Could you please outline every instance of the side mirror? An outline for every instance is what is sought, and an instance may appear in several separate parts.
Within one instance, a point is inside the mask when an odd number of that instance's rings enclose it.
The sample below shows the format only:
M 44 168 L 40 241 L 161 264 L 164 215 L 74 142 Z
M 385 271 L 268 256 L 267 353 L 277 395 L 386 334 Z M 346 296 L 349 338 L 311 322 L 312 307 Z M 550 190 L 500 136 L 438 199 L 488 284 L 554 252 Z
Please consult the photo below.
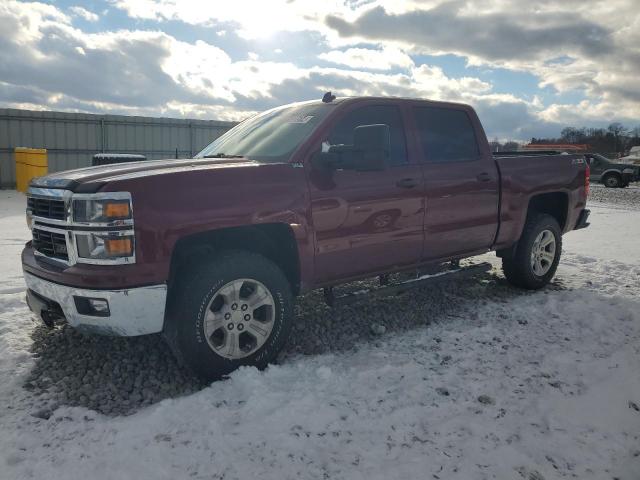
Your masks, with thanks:
M 390 129 L 388 125 L 382 124 L 367 125 L 359 126 L 354 129 L 354 143 L 353 148 L 354 152 L 354 169 L 360 171 L 379 171 L 385 169 L 390 150 Z
M 353 132 L 354 144 L 350 145 L 341 144 L 329 146 L 327 151 L 318 152 L 312 157 L 311 162 L 314 168 L 321 171 L 328 171 L 340 169 L 362 171 L 378 171 L 386 169 L 386 162 L 389 156 L 390 148 L 390 130 L 388 125 L 382 124 L 374 124 L 372 125 L 364 125 L 356 127 Z

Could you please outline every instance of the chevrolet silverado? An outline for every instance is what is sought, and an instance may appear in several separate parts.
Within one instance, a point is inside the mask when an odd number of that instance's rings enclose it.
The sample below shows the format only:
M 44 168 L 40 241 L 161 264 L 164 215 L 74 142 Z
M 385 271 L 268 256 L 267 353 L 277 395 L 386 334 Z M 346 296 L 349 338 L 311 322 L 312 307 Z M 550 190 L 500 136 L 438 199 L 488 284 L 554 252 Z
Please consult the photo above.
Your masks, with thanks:
M 209 379 L 219 378 L 241 365 L 266 366 L 284 345 L 294 321 L 293 304 L 295 295 L 356 280 L 448 262 L 493 251 L 501 258 L 506 279 L 519 288 L 540 289 L 552 279 L 560 259 L 563 233 L 588 226 L 589 169 L 582 155 L 535 155 L 493 156 L 477 114 L 468 105 L 403 98 L 336 98 L 330 95 L 322 99 L 279 107 L 251 117 L 212 142 L 192 159 L 148 161 L 85 168 L 51 174 L 31 181 L 27 197 L 27 220 L 33 235 L 21 254 L 29 307 L 50 326 L 59 318 L 86 332 L 126 336 L 163 333 L 173 351 L 197 373 Z

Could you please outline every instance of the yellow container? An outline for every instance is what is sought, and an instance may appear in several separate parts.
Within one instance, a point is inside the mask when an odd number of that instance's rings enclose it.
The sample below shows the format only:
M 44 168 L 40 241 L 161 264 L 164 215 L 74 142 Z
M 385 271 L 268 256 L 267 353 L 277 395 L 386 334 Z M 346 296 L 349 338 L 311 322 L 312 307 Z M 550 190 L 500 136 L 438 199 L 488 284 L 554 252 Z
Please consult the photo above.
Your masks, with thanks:
M 48 158 L 46 149 L 37 149 L 21 147 L 16 147 L 14 151 L 15 155 L 16 171 L 16 189 L 21 192 L 26 192 L 30 181 L 32 178 L 48 174 Z

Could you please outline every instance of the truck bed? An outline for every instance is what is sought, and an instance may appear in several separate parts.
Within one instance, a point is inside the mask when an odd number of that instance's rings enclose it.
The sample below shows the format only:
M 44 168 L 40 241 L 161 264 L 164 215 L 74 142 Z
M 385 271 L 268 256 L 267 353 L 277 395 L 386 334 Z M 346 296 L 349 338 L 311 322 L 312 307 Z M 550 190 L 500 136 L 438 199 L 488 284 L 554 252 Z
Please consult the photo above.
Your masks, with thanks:
M 526 219 L 528 198 L 534 193 L 539 194 L 547 192 L 561 192 L 552 201 L 567 201 L 567 217 L 562 228 L 565 232 L 573 229 L 580 213 L 586 203 L 585 178 L 587 166 L 582 155 L 558 154 L 554 152 L 517 152 L 519 155 L 511 154 L 516 152 L 503 152 L 507 155 L 500 153 L 493 155 L 500 177 L 500 226 L 496 241 L 496 248 L 508 245 L 518 238 Z

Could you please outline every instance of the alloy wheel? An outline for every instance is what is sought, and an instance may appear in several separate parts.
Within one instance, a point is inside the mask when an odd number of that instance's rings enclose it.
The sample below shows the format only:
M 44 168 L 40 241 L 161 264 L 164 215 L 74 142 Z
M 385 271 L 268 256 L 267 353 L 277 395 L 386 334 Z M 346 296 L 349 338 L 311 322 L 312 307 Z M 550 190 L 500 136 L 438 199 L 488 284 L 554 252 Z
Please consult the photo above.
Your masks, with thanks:
M 269 337 L 273 328 L 275 320 L 275 303 L 272 295 L 265 285 L 255 279 L 238 279 L 224 285 L 213 295 L 207 307 L 204 320 L 204 334 L 211 349 L 217 354 L 227 359 L 236 360 L 247 357 L 262 347 Z
M 544 276 L 551 268 L 555 258 L 556 250 L 556 240 L 552 231 L 548 230 L 544 230 L 538 234 L 533 244 L 531 254 L 531 266 L 536 276 Z

